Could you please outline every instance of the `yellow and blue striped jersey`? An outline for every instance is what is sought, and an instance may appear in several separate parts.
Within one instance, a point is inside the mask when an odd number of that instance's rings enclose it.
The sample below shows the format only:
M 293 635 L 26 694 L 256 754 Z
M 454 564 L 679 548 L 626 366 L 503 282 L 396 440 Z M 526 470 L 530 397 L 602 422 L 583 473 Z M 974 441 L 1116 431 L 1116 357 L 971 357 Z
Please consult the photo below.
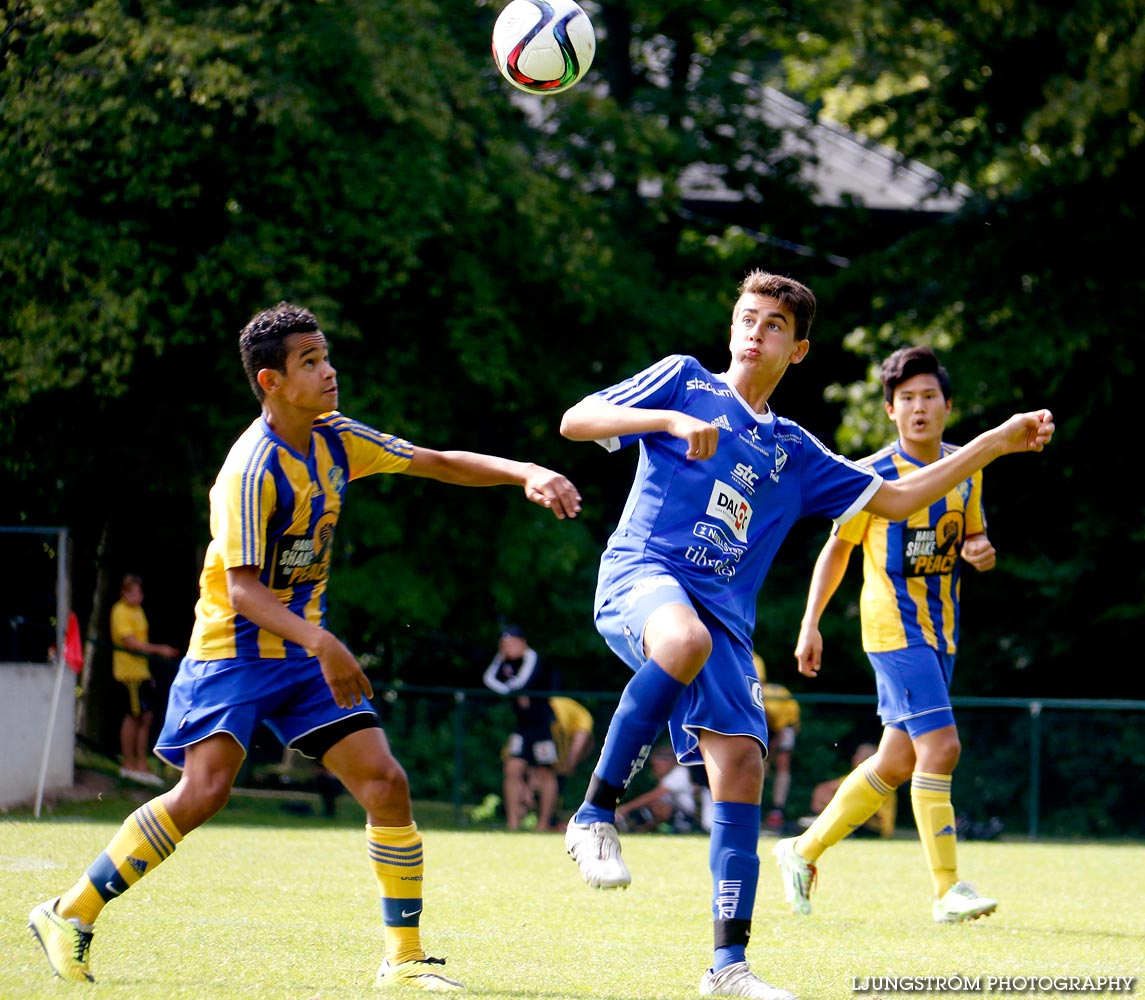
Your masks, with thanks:
M 948 654 L 956 653 L 959 631 L 960 550 L 965 537 L 987 530 L 982 501 L 982 473 L 980 469 L 936 502 L 901 521 L 891 522 L 864 511 L 832 530 L 842 540 L 863 546 L 863 584 L 860 603 L 863 648 L 868 652 L 885 652 L 924 644 Z M 924 465 L 902 452 L 898 440 L 863 460 L 889 482 L 909 474 Z M 958 446 L 942 443 L 942 456 L 955 452 Z
M 228 598 L 226 569 L 244 566 L 259 567 L 260 578 L 291 611 L 319 625 L 323 623 L 332 542 L 347 482 L 372 474 L 403 472 L 412 460 L 413 446 L 406 440 L 377 431 L 334 410 L 319 417 L 314 424 L 309 455 L 301 455 L 280 439 L 260 415 L 233 445 L 210 492 L 210 539 L 200 579 L 200 592 L 188 657 L 202 660 L 233 658 L 289 658 L 310 656 L 306 650 L 267 631 L 235 612 Z

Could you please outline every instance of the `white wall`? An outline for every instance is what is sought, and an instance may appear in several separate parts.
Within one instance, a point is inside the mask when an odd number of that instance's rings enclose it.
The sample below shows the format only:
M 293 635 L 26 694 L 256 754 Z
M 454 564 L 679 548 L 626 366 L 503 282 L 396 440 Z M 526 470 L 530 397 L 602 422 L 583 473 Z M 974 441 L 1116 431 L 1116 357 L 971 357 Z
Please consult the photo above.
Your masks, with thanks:
M 0 663 L 0 807 L 35 801 L 57 670 L 55 663 Z M 65 667 L 49 753 L 44 792 L 71 787 L 74 781 L 75 674 Z

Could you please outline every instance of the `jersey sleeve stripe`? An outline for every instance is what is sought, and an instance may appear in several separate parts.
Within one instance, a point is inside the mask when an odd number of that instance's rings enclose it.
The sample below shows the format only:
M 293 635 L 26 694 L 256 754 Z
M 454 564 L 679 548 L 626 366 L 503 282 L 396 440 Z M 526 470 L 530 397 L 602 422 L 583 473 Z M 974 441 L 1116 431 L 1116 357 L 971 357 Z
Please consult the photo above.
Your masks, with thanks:
M 379 446 L 389 453 L 407 459 L 412 457 L 412 445 L 407 441 L 394 435 L 378 431 L 360 422 L 339 414 L 329 418 L 329 425 L 340 434 L 347 434 Z
M 258 561 L 254 548 L 254 540 L 257 536 L 254 529 L 261 521 L 262 490 L 261 486 L 266 458 L 275 445 L 270 439 L 263 437 L 252 451 L 242 475 L 241 492 L 243 555 L 244 565 L 256 565 Z
M 673 355 L 662 360 L 622 383 L 601 391 L 596 394 L 610 403 L 623 406 L 635 406 L 655 392 L 675 376 L 685 362 L 685 356 Z

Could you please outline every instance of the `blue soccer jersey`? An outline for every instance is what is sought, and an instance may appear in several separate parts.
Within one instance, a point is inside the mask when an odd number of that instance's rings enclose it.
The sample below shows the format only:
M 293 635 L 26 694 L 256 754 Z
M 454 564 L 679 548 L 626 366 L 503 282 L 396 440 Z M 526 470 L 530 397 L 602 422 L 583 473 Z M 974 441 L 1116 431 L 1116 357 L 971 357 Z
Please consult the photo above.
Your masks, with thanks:
M 610 452 L 637 441 L 640 449 L 638 467 L 624 511 L 602 557 L 597 597 L 597 610 L 617 583 L 632 576 L 634 568 L 651 562 L 666 566 L 682 586 L 748 647 L 756 618 L 756 597 L 779 547 L 797 519 L 817 514 L 842 522 L 863 508 L 882 483 L 879 473 L 832 452 L 798 424 L 769 412 L 757 415 L 733 387 L 691 357 L 674 354 L 626 380 L 595 394 L 609 403 L 622 406 L 681 411 L 719 427 L 721 437 L 714 457 L 704 461 L 686 459 L 687 442 L 660 431 L 599 441 Z
M 844 541 L 862 545 L 864 562 L 861 601 L 862 644 L 867 652 L 887 652 L 925 644 L 945 654 L 955 654 L 958 645 L 961 566 L 960 551 L 966 537 L 987 530 L 982 501 L 982 470 L 966 478 L 940 500 L 895 523 L 864 512 L 834 531 Z M 897 441 L 862 461 L 888 480 L 900 479 L 925 465 L 904 453 Z M 956 451 L 958 446 L 942 443 L 942 457 Z
M 301 455 L 280 439 L 261 416 L 256 419 L 232 447 L 210 493 L 211 540 L 205 558 L 188 657 L 199 661 L 236 658 L 302 658 L 311 655 L 305 650 L 264 629 L 233 611 L 228 595 L 225 570 L 242 566 L 258 566 L 261 579 L 290 610 L 314 623 L 323 625 L 331 546 L 345 487 L 350 481 L 370 474 L 401 472 L 409 466 L 413 446 L 407 441 L 375 430 L 335 411 L 315 420 L 309 455 Z

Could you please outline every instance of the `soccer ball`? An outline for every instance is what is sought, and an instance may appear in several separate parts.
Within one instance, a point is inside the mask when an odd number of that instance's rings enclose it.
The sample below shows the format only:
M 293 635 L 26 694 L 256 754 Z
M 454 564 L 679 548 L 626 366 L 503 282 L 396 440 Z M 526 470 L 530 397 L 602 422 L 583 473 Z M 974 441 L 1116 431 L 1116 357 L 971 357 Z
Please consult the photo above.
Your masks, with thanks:
M 593 61 L 596 44 L 594 29 L 588 17 L 575 0 L 511 0 L 498 16 L 492 33 L 492 49 L 494 60 L 500 72 L 514 87 L 532 94 L 554 94 L 568 89 L 584 76 Z

